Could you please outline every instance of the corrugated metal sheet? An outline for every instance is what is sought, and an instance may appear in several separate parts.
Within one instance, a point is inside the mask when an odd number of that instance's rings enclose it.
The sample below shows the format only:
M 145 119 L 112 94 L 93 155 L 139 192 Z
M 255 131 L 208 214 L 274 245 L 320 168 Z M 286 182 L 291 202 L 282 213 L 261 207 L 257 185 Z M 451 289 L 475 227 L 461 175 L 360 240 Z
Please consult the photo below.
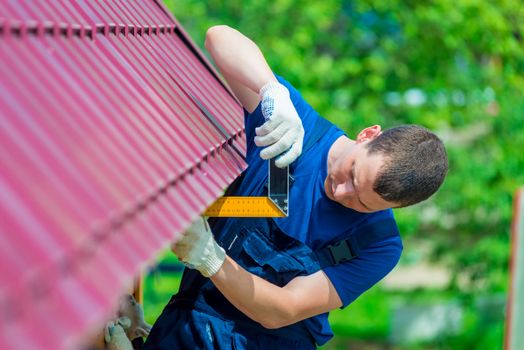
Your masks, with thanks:
M 0 0 L 0 347 L 8 349 L 55 349 L 75 347 L 82 334 L 106 317 L 122 288 L 143 265 L 180 234 L 184 227 L 220 195 L 222 191 L 246 167 L 242 156 L 245 145 L 241 108 L 217 77 L 213 69 L 162 4 L 152 0 L 116 1 L 109 0 L 85 1 L 18 1 Z M 199 103 L 216 119 L 217 125 L 202 112 Z

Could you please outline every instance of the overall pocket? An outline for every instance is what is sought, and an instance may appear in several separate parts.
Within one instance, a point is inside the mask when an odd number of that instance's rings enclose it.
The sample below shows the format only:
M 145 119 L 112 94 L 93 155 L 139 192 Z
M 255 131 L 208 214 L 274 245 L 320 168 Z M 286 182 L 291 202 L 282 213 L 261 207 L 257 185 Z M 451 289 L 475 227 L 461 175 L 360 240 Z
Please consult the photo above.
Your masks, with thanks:
M 203 349 L 226 350 L 234 349 L 234 339 L 233 332 L 234 326 L 233 322 L 222 319 L 194 309 L 177 309 L 174 315 L 175 318 L 163 337 L 158 339 L 147 340 L 146 345 L 147 349 L 163 350 L 184 349 Z
M 266 280 L 279 286 L 283 286 L 296 276 L 305 274 L 305 269 L 302 263 L 290 254 L 289 251 L 296 251 L 296 247 L 290 246 L 289 241 L 285 243 L 283 248 L 271 241 L 261 233 L 258 229 L 254 229 L 245 239 L 242 246 L 243 253 L 250 259 L 242 259 L 243 267 Z M 301 244 L 299 241 L 295 244 Z

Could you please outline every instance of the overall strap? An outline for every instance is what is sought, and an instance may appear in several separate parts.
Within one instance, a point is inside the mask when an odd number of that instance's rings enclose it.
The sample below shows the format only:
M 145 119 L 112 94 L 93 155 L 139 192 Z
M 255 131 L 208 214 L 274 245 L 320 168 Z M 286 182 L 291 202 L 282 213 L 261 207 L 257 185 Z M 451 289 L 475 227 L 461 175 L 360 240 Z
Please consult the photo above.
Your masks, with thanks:
M 331 266 L 348 261 L 360 255 L 361 250 L 373 243 L 378 242 L 388 237 L 398 235 L 399 231 L 396 223 L 393 218 L 389 218 L 358 227 L 354 233 L 348 238 L 335 243 L 322 249 L 315 251 L 314 253 L 319 262 L 321 269 L 328 266 Z
M 306 153 L 327 131 L 327 130 L 333 126 L 333 124 L 327 120 L 319 116 L 316 121 L 314 127 L 312 128 L 310 137 L 306 141 L 303 146 L 302 153 Z

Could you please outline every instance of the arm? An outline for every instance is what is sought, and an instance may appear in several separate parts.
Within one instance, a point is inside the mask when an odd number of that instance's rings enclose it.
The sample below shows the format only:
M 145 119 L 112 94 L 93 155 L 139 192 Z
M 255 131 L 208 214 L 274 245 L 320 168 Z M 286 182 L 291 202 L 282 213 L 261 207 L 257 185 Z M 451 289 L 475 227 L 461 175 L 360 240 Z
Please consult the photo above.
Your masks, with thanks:
M 342 306 L 342 302 L 327 276 L 321 271 L 308 276 L 300 276 L 295 278 L 283 287 L 277 286 L 245 270 L 226 254 L 224 250 L 215 241 L 211 231 L 204 220 L 199 217 L 186 232 L 183 238 L 173 246 L 173 250 L 180 260 L 190 267 L 196 269 L 211 280 L 220 291 L 232 304 L 249 317 L 267 328 L 279 328 L 334 309 Z
M 324 313 L 342 306 L 342 302 L 327 276 L 321 271 L 308 276 L 296 277 L 284 287 L 279 287 L 261 278 L 246 271 L 230 258 L 227 256 L 222 266 L 215 275 L 210 278 L 224 296 L 237 308 L 249 317 L 267 328 L 280 328 L 319 314 Z
M 304 132 L 301 120 L 291 100 L 289 91 L 286 87 L 278 82 L 257 45 L 241 33 L 224 25 L 211 27 L 207 32 L 205 45 L 219 69 L 246 110 L 251 113 L 255 110 L 260 101 L 262 113 L 266 121 L 263 125 L 255 129 L 256 136 L 254 140 L 255 144 L 260 147 L 265 147 L 260 153 L 260 157 L 264 159 L 271 159 L 276 157 L 275 165 L 282 168 L 287 166 L 301 155 Z
M 257 106 L 260 101 L 258 93 L 263 86 L 269 82 L 276 82 L 277 81 L 258 46 L 251 40 L 236 30 L 224 25 L 210 27 L 206 34 L 205 46 L 211 55 L 218 68 L 246 110 L 251 113 Z

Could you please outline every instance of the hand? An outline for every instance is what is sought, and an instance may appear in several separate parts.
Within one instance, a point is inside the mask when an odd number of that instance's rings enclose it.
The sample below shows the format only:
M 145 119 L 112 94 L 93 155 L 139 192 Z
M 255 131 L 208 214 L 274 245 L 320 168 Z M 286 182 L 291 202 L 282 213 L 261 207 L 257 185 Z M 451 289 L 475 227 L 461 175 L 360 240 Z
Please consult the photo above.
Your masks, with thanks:
M 302 151 L 304 132 L 301 120 L 290 98 L 289 91 L 285 86 L 277 82 L 269 82 L 261 88 L 259 93 L 262 100 L 261 105 L 263 114 L 266 122 L 255 130 L 256 134 L 254 141 L 257 146 L 268 146 L 260 152 L 261 159 L 269 159 L 281 155 L 275 162 L 276 166 L 283 168 L 287 166 L 299 157 Z
M 222 265 L 225 259 L 225 251 L 216 242 L 206 220 L 199 216 L 186 231 L 182 239 L 172 246 L 172 251 L 176 254 L 180 261 L 190 268 L 197 269 L 204 277 L 210 277 L 216 273 Z

